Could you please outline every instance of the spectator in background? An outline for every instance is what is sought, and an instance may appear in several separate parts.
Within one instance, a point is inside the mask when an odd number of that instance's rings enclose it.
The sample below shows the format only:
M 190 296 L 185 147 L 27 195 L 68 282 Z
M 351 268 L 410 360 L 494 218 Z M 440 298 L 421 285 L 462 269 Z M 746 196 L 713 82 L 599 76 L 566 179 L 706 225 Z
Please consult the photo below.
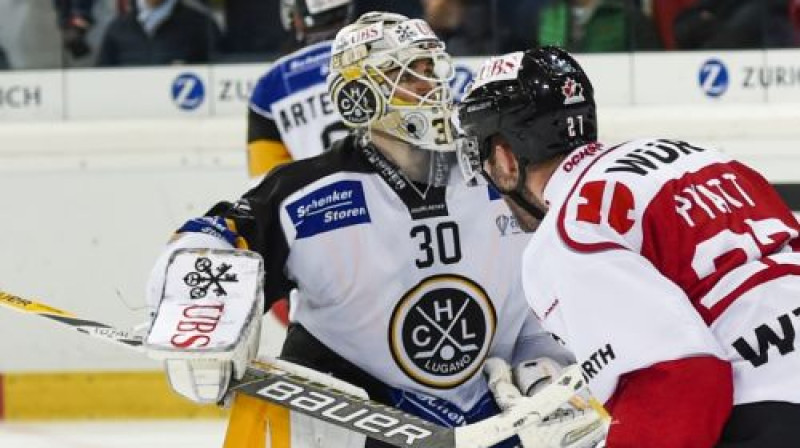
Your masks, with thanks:
M 221 32 L 206 6 L 193 0 L 136 0 L 131 11 L 115 19 L 109 26 L 104 37 L 97 63 L 100 67 L 145 65 L 206 63 L 219 48 L 221 40 Z
M 483 0 L 422 0 L 424 18 L 431 26 L 436 34 L 445 42 L 448 52 L 454 56 L 462 56 L 483 55 L 497 52 L 493 26 L 493 11 L 489 1 Z
M 224 60 L 238 62 L 245 61 L 258 62 L 275 58 L 280 54 L 284 52 L 285 44 L 290 37 L 289 33 L 281 26 L 281 20 L 278 13 L 280 0 L 223 0 L 221 5 L 225 20 L 225 46 L 227 53 Z
M 680 13 L 694 4 L 698 0 L 653 0 L 651 6 L 653 19 L 665 48 L 671 50 L 676 49 L 677 45 L 675 39 L 673 26 L 675 19 Z
M 795 44 L 800 46 L 800 0 L 791 0 L 789 7 L 789 16 L 794 28 Z
M 424 13 L 422 5 L 423 0 L 354 0 L 355 12 L 355 17 L 359 17 L 365 13 L 372 11 L 378 11 L 391 12 L 401 14 L 411 18 L 422 18 Z M 494 0 L 485 0 L 489 2 Z
M 93 24 L 92 9 L 94 4 L 94 0 L 53 0 L 54 6 L 56 10 L 58 19 L 58 24 L 61 31 L 64 48 L 75 58 L 81 58 L 87 56 L 90 52 L 90 47 L 86 39 L 86 35 L 89 29 Z
M 543 7 L 549 4 L 552 0 L 496 0 L 498 18 L 494 25 L 495 33 L 497 33 L 498 49 L 495 53 L 508 53 L 531 47 L 532 43 L 537 42 L 537 29 L 536 22 Z
M 5 52 L 1 46 L 0 48 L 0 70 L 6 70 L 10 68 Z
M 787 14 L 790 0 L 698 0 L 695 5 L 687 9 L 677 16 L 674 23 L 674 32 L 678 48 L 683 49 L 725 49 L 775 47 L 788 47 L 794 44 L 794 31 Z
M 555 45 L 563 47 L 572 52 L 610 52 L 659 49 L 663 47 L 653 22 L 642 11 L 633 0 L 557 0 L 542 8 L 538 22 L 538 45 Z

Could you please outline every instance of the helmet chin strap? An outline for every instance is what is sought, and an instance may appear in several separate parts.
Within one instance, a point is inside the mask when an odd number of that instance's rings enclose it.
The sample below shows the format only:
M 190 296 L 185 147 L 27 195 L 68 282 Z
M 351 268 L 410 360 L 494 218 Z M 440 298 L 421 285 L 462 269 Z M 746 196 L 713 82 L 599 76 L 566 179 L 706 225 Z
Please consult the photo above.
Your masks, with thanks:
M 510 198 L 517 205 L 535 218 L 540 221 L 544 218 L 546 212 L 536 205 L 526 199 L 522 193 L 527 177 L 527 168 L 529 164 L 528 160 L 524 158 L 517 158 L 519 169 L 519 174 L 517 182 L 513 190 L 503 190 L 494 182 L 485 170 L 481 169 L 481 173 L 494 188 L 502 194 Z

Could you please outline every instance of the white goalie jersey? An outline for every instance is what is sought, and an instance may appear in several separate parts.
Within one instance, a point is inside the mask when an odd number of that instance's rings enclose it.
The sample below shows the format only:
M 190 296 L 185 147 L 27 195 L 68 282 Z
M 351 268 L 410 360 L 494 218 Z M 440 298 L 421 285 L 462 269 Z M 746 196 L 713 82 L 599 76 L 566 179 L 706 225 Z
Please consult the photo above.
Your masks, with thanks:
M 235 245 L 259 252 L 265 258 L 267 303 L 291 291 L 291 320 L 337 354 L 386 386 L 442 398 L 464 410 L 472 408 L 489 393 L 481 368 L 486 357 L 495 356 L 511 361 L 534 357 L 528 344 L 547 334 L 542 331 L 521 295 L 519 259 L 528 237 L 517 225 L 505 203 L 486 185 L 468 186 L 454 173 L 448 187 L 429 187 L 423 199 L 416 191 L 424 186 L 410 184 L 373 148 L 357 144 L 354 138 L 347 138 L 323 155 L 282 166 L 235 204 L 220 203 L 204 218 L 188 222 L 181 230 L 217 234 Z M 311 365 L 321 371 L 331 371 L 325 365 Z M 314 364 L 315 353 L 306 354 Z

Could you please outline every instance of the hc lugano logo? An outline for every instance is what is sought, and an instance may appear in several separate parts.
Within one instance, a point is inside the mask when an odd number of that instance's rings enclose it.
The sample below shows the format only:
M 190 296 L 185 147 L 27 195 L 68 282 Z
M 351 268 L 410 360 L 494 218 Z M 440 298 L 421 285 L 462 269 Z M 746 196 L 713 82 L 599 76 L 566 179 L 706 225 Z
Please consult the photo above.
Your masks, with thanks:
M 376 117 L 379 112 L 378 108 L 379 100 L 375 91 L 372 87 L 359 80 L 353 80 L 347 82 L 338 89 L 335 96 L 335 100 L 338 110 L 344 121 L 353 125 L 363 125 L 368 123 Z
M 209 288 L 217 297 L 226 296 L 228 292 L 223 288 L 223 283 L 228 282 L 234 283 L 238 281 L 237 274 L 228 272 L 233 266 L 227 263 L 222 263 L 214 269 L 212 261 L 206 257 L 198 257 L 194 266 L 196 271 L 190 272 L 184 276 L 184 283 L 188 286 L 192 287 L 190 294 L 190 299 L 198 299 L 206 297 Z
M 496 326 L 496 313 L 488 296 L 481 286 L 467 278 L 455 275 L 436 275 L 427 278 L 406 293 L 393 311 L 389 331 L 390 345 L 393 357 L 400 368 L 416 382 L 432 388 L 450 388 L 461 384 L 473 376 L 485 358 L 494 335 Z

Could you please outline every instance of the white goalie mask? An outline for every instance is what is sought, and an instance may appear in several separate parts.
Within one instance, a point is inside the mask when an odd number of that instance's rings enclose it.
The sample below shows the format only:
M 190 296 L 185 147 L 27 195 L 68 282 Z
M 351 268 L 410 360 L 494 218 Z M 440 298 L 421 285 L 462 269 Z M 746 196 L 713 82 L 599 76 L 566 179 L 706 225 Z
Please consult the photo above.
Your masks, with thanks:
M 454 135 L 451 119 L 453 104 L 449 83 L 454 73 L 451 57 L 445 50 L 445 46 L 424 20 L 408 18 L 398 14 L 373 12 L 364 14 L 355 22 L 339 31 L 334 41 L 328 83 L 331 98 L 344 123 L 353 128 L 378 129 L 410 144 L 423 149 L 442 152 L 455 150 Z

